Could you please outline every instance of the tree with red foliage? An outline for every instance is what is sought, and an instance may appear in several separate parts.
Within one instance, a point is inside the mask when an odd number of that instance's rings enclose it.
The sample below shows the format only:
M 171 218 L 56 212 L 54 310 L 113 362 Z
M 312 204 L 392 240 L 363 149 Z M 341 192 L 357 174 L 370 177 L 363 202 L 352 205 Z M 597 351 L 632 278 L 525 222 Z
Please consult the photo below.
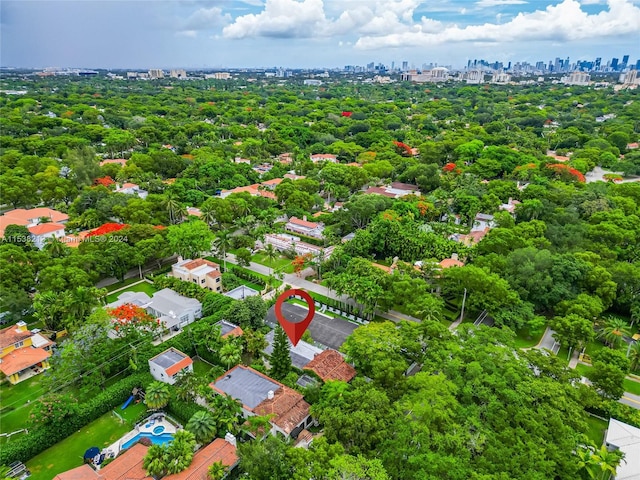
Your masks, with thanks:
M 112 233 L 116 232 L 130 226 L 126 224 L 110 223 L 106 223 L 90 232 L 86 236 L 86 237 L 106 235 Z
M 393 141 L 394 144 L 398 150 L 400 155 L 407 156 L 412 156 L 412 150 L 410 146 L 402 142 L 398 141 Z
M 106 309 L 113 320 L 114 328 L 116 332 L 123 336 L 127 336 L 127 334 L 132 328 L 145 330 L 154 333 L 160 328 L 160 320 L 147 313 L 142 307 L 126 303 L 118 307 Z
M 293 268 L 294 266 L 294 272 L 300 277 L 300 273 L 304 268 L 311 260 L 311 254 L 303 254 L 305 255 L 300 255 L 295 257 L 295 258 L 292 262 Z
M 455 163 L 451 162 L 449 162 L 443 167 L 443 171 L 447 172 L 451 172 L 455 170 L 457 166 Z
M 101 185 L 107 187 L 108 187 L 115 184 L 115 181 L 109 176 L 103 176 L 105 177 L 98 178 L 94 181 L 94 185 L 99 186 L 97 185 Z
M 561 164 L 548 164 L 546 168 L 553 170 L 556 174 L 560 176 L 566 180 L 573 180 L 577 181 L 581 183 L 585 183 L 586 179 L 584 175 L 579 171 L 577 169 L 573 168 L 566 164 Z
M 344 117 L 351 117 L 351 116 L 353 112 L 349 111 L 344 111 L 340 114 Z

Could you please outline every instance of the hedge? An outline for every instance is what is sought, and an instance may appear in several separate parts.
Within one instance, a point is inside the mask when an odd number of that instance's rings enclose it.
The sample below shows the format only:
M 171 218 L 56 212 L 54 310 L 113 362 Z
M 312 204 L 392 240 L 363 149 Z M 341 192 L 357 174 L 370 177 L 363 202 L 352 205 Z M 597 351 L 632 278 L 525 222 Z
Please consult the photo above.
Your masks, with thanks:
M 25 462 L 74 433 L 99 417 L 125 402 L 135 387 L 141 387 L 150 383 L 153 379 L 149 373 L 145 372 L 128 377 L 107 388 L 87 402 L 78 405 L 78 414 L 67 421 L 62 427 L 54 429 L 45 425 L 29 429 L 29 433 L 3 445 L 0 454 L 0 465 L 8 465 L 16 461 Z
M 194 414 L 199 411 L 208 411 L 207 409 L 193 402 L 188 403 L 172 397 L 165 409 L 169 414 L 180 422 L 185 426 Z

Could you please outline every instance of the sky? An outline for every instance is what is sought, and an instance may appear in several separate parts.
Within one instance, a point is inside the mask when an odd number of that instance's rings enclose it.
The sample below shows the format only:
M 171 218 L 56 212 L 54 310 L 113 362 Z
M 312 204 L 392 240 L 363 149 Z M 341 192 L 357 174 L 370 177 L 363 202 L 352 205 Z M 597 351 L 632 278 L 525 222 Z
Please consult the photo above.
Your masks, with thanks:
M 640 0 L 100 0 L 1 0 L 0 5 L 0 65 L 26 68 L 65 67 L 146 69 L 150 68 L 339 67 L 346 65 L 363 65 L 370 62 L 399 65 L 403 61 L 419 67 L 424 63 L 462 67 L 468 60 L 548 62 L 556 57 L 587 60 L 603 57 L 603 61 L 629 54 L 633 64 L 640 56 Z

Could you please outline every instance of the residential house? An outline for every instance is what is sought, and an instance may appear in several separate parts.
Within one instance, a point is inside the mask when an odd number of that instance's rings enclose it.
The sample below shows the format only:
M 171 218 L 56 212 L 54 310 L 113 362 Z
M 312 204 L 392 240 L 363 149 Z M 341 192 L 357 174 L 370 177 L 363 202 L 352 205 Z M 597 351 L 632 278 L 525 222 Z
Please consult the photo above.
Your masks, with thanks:
M 296 174 L 292 171 L 284 175 L 284 178 L 287 178 L 295 181 L 296 180 L 306 179 L 306 176 Z
M 196 207 L 187 207 L 186 210 L 187 210 L 187 214 L 192 216 L 201 217 L 202 213 L 200 209 Z
M 179 331 L 185 326 L 192 323 L 197 319 L 201 318 L 202 314 L 202 305 L 198 300 L 182 296 L 170 289 L 166 288 L 154 293 L 152 298 L 143 292 L 125 292 L 118 296 L 118 300 L 107 305 L 108 308 L 116 308 L 124 304 L 132 304 L 143 308 L 152 316 L 159 319 L 166 329 L 175 331 Z
M 262 164 L 252 167 L 252 171 L 253 170 L 261 175 L 270 171 L 273 167 L 274 166 L 268 163 L 262 163 Z
M 618 450 L 624 453 L 624 457 L 617 469 L 614 480 L 636 480 L 640 478 L 640 429 L 622 422 L 613 418 L 610 418 L 608 427 L 605 438 L 605 444 L 610 451 Z
M 499 209 L 507 212 L 513 215 L 515 212 L 516 206 L 520 204 L 519 200 L 514 200 L 510 197 L 508 200 L 508 202 L 499 206 Z
M 332 349 L 327 349 L 318 354 L 308 363 L 302 368 L 309 370 L 316 374 L 321 379 L 325 382 L 331 380 L 336 380 L 349 382 L 355 377 L 357 373 L 354 367 L 348 364 L 340 353 Z
M 445 269 L 453 267 L 461 267 L 465 265 L 464 262 L 460 261 L 457 253 L 453 253 L 450 258 L 445 259 L 439 262 L 438 265 L 443 269 Z
M 193 361 L 189 356 L 172 347 L 157 355 L 148 360 L 149 367 L 151 374 L 156 380 L 173 385 L 181 372 L 193 373 Z
M 0 370 L 8 379 L 11 384 L 18 383 L 49 368 L 49 359 L 54 342 L 39 334 L 39 330 L 29 331 L 25 322 L 21 321 L 16 324 L 0 330 Z
M 264 238 L 264 245 L 273 245 L 275 249 L 281 252 L 292 250 L 298 255 L 302 256 L 303 255 L 309 254 L 314 257 L 321 256 L 325 259 L 329 258 L 335 247 L 332 246 L 324 248 L 301 241 L 299 237 L 287 234 L 266 234 Z M 256 242 L 256 248 L 262 248 L 262 243 Z
M 220 194 L 220 198 L 225 198 L 232 194 L 237 193 L 248 193 L 252 196 L 260 196 L 274 200 L 276 200 L 275 194 L 269 189 L 264 187 L 260 184 L 254 184 L 247 186 L 239 187 L 229 190 L 222 190 Z
M 283 180 L 282 178 L 273 178 L 275 179 L 268 180 L 261 183 L 261 185 L 271 190 L 274 190 L 276 186 L 280 184 Z
M 119 165 L 123 168 L 125 166 L 128 160 L 126 159 L 106 159 L 101 161 L 99 165 L 101 166 L 101 167 L 106 165 L 115 164 Z
M 451 239 L 461 243 L 467 246 L 472 246 L 478 243 L 487 235 L 491 228 L 488 227 L 483 230 L 473 230 L 468 234 L 454 234 L 449 237 Z
M 116 185 L 115 192 L 130 195 L 137 195 L 139 198 L 144 199 L 148 196 L 148 192 L 140 188 L 139 185 L 132 183 L 125 183 L 120 186 Z
M 295 346 L 287 339 L 289 346 L 289 351 L 292 365 L 299 369 L 303 369 L 318 355 L 323 352 L 323 350 L 302 340 Z M 274 349 L 275 334 L 275 330 L 272 330 L 264 337 L 267 342 L 267 346 L 263 352 L 271 357 Z
M 283 153 L 277 156 L 278 160 L 279 163 L 287 165 L 287 164 L 291 164 L 293 160 L 293 154 L 291 153 Z
M 493 215 L 481 213 L 478 213 L 474 219 L 473 225 L 471 228 L 471 232 L 482 231 L 496 227 L 495 224 Z
M 261 295 L 259 294 L 261 293 L 253 289 L 244 285 L 241 285 L 223 294 L 223 295 L 232 298 L 236 300 L 243 300 L 248 297 Z
M 178 262 L 172 266 L 172 270 L 171 275 L 183 281 L 195 283 L 201 287 L 220 293 L 222 292 L 221 270 L 219 265 L 211 261 L 201 258 L 193 260 L 179 258 Z
M 53 480 L 153 480 L 153 477 L 147 475 L 142 463 L 149 447 L 140 443 L 136 443 L 98 471 L 94 470 L 88 463 L 57 475 Z M 225 439 L 217 438 L 211 443 L 196 452 L 191 463 L 188 468 L 177 474 L 173 474 L 163 477 L 163 480 L 204 480 L 208 478 L 208 466 L 220 461 L 230 471 L 240 462 L 236 452 L 236 442 L 234 437 L 229 435 Z
M 364 191 L 364 194 L 377 194 L 389 197 L 390 198 L 399 198 L 410 194 L 419 195 L 421 194 L 417 186 L 404 183 L 400 182 L 392 182 L 391 184 L 379 187 L 370 187 Z
M 48 239 L 61 239 L 65 237 L 65 225 L 58 223 L 40 223 L 40 224 L 28 227 L 28 231 L 30 232 L 33 243 L 38 249 L 43 249 Z
M 44 207 L 29 209 L 15 209 L 7 212 L 0 216 L 0 237 L 4 237 L 4 231 L 8 225 L 15 225 L 24 226 L 28 228 L 43 223 L 47 223 L 63 225 L 68 221 L 69 217 L 67 214 L 60 212 L 56 210 Z
M 313 424 L 313 420 L 310 414 L 310 407 L 301 394 L 273 379 L 249 367 L 238 365 L 227 372 L 209 385 L 213 390 L 222 395 L 229 395 L 242 403 L 244 416 L 260 416 L 271 415 L 271 434 L 281 433 L 287 438 L 296 438 L 303 429 Z
M 334 163 L 338 163 L 336 155 L 328 154 L 313 154 L 309 157 L 313 163 L 326 162 Z
M 324 225 L 323 223 L 319 223 L 307 221 L 306 215 L 301 219 L 295 217 L 291 217 L 285 226 L 285 230 L 311 237 L 321 239 L 323 238 Z
M 214 324 L 220 327 L 220 333 L 222 338 L 227 338 L 232 336 L 235 337 L 241 337 L 244 333 L 240 327 L 225 320 L 222 320 Z

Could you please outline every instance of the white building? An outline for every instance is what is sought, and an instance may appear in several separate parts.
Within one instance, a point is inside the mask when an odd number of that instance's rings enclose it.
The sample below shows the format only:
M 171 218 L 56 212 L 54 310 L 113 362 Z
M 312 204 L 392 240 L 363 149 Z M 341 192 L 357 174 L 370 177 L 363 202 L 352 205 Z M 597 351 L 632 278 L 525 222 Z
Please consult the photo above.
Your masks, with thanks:
M 585 72 L 574 72 L 566 76 L 562 77 L 561 82 L 567 85 L 572 85 L 585 86 L 590 84 L 590 75 Z
M 291 217 L 285 226 L 285 230 L 311 237 L 321 239 L 323 238 L 324 225 L 323 223 L 319 223 L 307 221 L 306 216 L 301 219 L 295 217 Z
M 480 70 L 471 70 L 466 73 L 464 77 L 467 84 L 482 84 L 484 81 L 484 72 Z
M 224 80 L 229 80 L 231 77 L 230 73 L 226 72 L 216 72 L 214 73 L 205 75 L 205 79 Z
M 612 418 L 610 418 L 605 440 L 606 445 L 610 451 L 618 450 L 624 453 L 624 457 L 617 469 L 615 476 L 615 480 L 635 480 L 640 479 L 640 429 L 627 424 Z
M 183 69 L 172 69 L 170 72 L 170 77 L 173 78 L 181 79 L 185 79 L 187 78 L 187 74 L 185 70 Z
M 193 361 L 189 356 L 172 347 L 148 360 L 151 375 L 157 380 L 171 385 L 175 384 L 180 372 L 193 373 Z
M 162 69 L 151 69 L 148 71 L 148 75 L 150 79 L 160 79 L 164 78 L 164 73 Z
M 508 74 L 503 72 L 496 72 L 492 75 L 491 82 L 491 83 L 496 84 L 507 84 L 512 81 L 511 80 L 511 75 Z
M 418 83 L 431 83 L 444 82 L 449 79 L 449 70 L 443 67 L 437 67 L 430 70 L 426 70 L 419 74 L 416 70 L 412 70 L 406 73 L 402 74 L 402 81 L 408 81 Z
M 187 282 L 195 283 L 203 288 L 220 293 L 222 290 L 221 271 L 219 265 L 206 259 L 199 258 L 194 260 L 188 259 L 182 259 L 180 257 L 178 262 L 172 266 L 171 276 Z
M 144 199 L 148 196 L 148 192 L 140 188 L 139 185 L 132 183 L 125 183 L 121 186 L 116 186 L 115 192 L 130 195 L 137 195 L 139 198 Z
M 314 86 L 318 86 L 322 85 L 322 81 L 321 80 L 313 79 L 305 79 L 303 82 L 304 85 Z
M 65 237 L 65 229 L 64 225 L 57 223 L 42 223 L 34 226 L 28 227 L 28 229 L 31 234 L 32 240 L 35 246 L 39 249 L 43 249 L 48 239 L 54 238 L 59 239 Z
M 324 248 L 301 241 L 299 237 L 287 234 L 266 234 L 265 237 L 264 244 L 266 245 L 270 244 L 277 250 L 281 252 L 293 250 L 299 256 L 310 254 L 314 257 L 323 256 L 324 259 L 329 258 L 334 248 L 333 246 L 326 248 Z

